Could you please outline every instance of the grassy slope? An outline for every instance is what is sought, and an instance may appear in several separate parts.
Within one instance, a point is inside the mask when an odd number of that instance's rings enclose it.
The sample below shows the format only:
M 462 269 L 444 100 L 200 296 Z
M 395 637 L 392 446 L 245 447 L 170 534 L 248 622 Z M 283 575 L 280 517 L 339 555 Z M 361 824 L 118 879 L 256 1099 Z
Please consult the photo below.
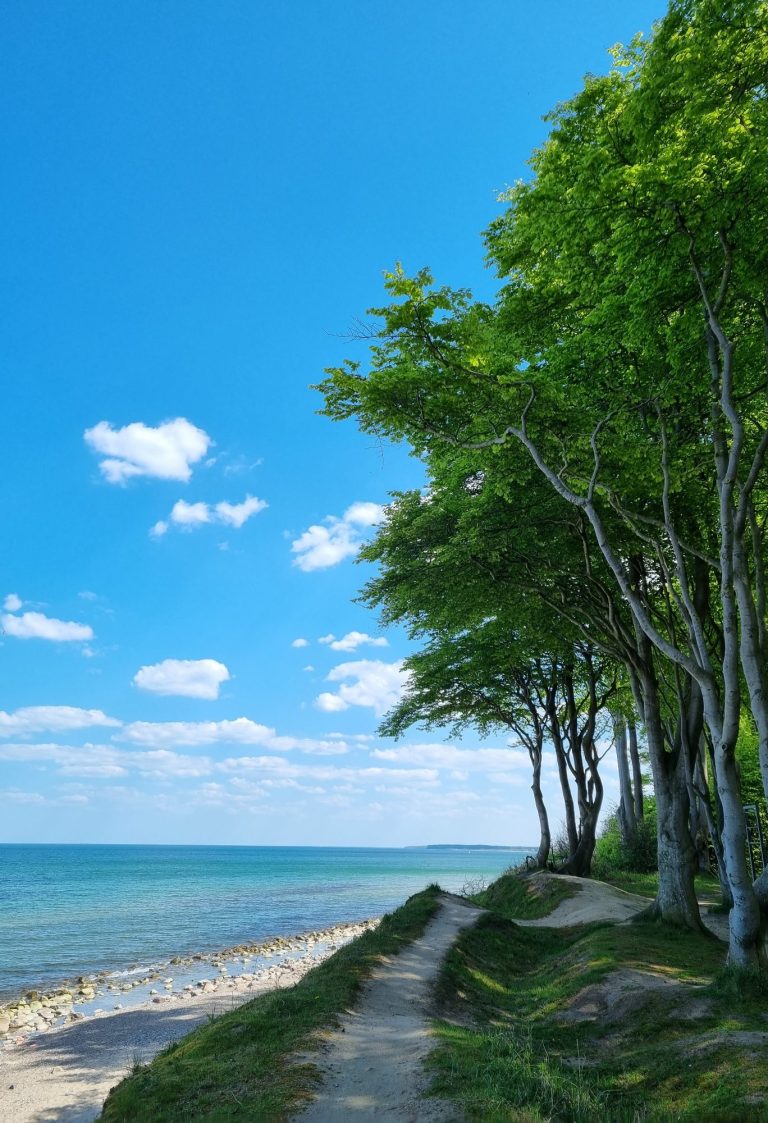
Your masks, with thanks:
M 445 962 L 438 996 L 448 1017 L 437 1026 L 441 1044 L 431 1058 L 436 1072 L 435 1093 L 455 1099 L 473 1120 L 577 1123 L 687 1120 L 691 1123 L 768 1120 L 767 1108 L 755 1100 L 766 1092 L 766 1046 L 734 1039 L 733 1032 L 766 1031 L 765 996 L 736 998 L 721 979 L 724 950 L 714 939 L 643 921 L 625 925 L 599 924 L 570 929 L 524 928 L 511 923 L 515 901 L 527 892 L 522 879 L 504 877 L 486 892 L 485 906 L 501 905 L 463 935 Z M 578 994 L 608 978 L 618 968 L 649 970 L 685 985 L 670 993 L 654 991 L 616 1023 L 601 1019 L 567 1023 L 561 1017 Z M 694 998 L 704 1016 L 686 1020 Z
M 564 900 L 575 895 L 576 890 L 567 881 L 559 881 L 555 878 L 535 875 L 527 877 L 511 872 L 502 876 L 481 892 L 473 894 L 471 898 L 475 903 L 507 919 L 538 919 L 547 916 Z
M 361 985 L 382 955 L 394 954 L 420 934 L 437 909 L 438 888 L 434 886 L 414 896 L 392 914 L 384 917 L 380 925 L 333 955 L 291 988 L 262 995 L 201 1027 L 170 1046 L 147 1066 L 140 1066 L 110 1094 L 101 1116 L 102 1123 L 186 1123 L 190 1121 L 285 1120 L 306 1099 L 317 1076 L 313 1065 L 291 1061 L 296 1053 L 312 1049 L 318 1031 L 336 1023 L 338 1015 L 350 1007 Z
M 606 882 L 626 891 L 653 898 L 658 890 L 658 872 L 640 874 L 617 870 L 610 875 L 600 875 Z M 717 905 L 720 900 L 720 890 L 717 878 L 712 875 L 701 873 L 696 876 L 696 890 L 700 904 Z

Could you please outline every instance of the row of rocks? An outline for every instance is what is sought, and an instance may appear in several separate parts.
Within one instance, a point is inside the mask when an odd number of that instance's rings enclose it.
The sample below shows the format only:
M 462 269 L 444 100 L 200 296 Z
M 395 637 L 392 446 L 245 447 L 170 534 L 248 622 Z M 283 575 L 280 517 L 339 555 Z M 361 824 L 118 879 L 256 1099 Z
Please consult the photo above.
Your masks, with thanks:
M 168 966 L 187 968 L 199 962 L 209 963 L 218 970 L 218 979 L 205 978 L 185 986 L 177 995 L 182 998 L 214 993 L 218 991 L 241 992 L 267 986 L 288 985 L 321 961 L 324 957 L 376 925 L 376 919 L 358 923 L 343 924 L 293 937 L 276 937 L 260 943 L 241 945 L 225 951 L 173 957 Z M 151 1002 L 160 1003 L 172 996 L 175 980 L 158 967 L 147 973 L 120 980 L 109 974 L 81 976 L 74 982 L 49 993 L 28 992 L 24 997 L 0 1007 L 0 1041 L 17 1043 L 30 1035 L 82 1020 L 87 1015 L 73 1008 L 102 997 L 116 997 L 127 993 L 137 987 L 157 983 L 149 992 Z M 258 972 L 238 971 L 234 978 L 229 978 L 230 966 L 247 965 L 256 956 L 263 958 L 280 957 L 282 961 Z M 311 954 L 319 947 L 323 948 L 324 956 Z M 295 958 L 295 952 L 305 952 L 300 958 Z M 124 1007 L 117 1003 L 112 1009 L 119 1010 Z M 167 993 L 161 997 L 159 986 Z

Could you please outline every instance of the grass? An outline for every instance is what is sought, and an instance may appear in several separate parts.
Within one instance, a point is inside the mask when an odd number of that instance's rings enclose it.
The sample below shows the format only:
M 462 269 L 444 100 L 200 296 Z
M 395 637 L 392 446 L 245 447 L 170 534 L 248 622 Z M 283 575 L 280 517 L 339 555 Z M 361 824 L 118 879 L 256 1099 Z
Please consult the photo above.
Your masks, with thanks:
M 100 1117 L 102 1123 L 187 1123 L 193 1120 L 220 1123 L 241 1120 L 284 1121 L 306 1101 L 318 1077 L 314 1065 L 294 1058 L 315 1048 L 319 1032 L 337 1023 L 339 1015 L 351 1006 L 362 983 L 383 955 L 392 955 L 421 934 L 438 907 L 439 886 L 433 886 L 409 899 L 401 908 L 383 918 L 379 926 L 336 952 L 291 988 L 265 994 L 212 1021 L 167 1048 L 148 1065 L 140 1066 L 110 1093 Z
M 636 873 L 616 869 L 609 871 L 601 871 L 600 879 L 625 891 L 651 898 L 655 897 L 658 887 L 658 872 Z M 720 889 L 718 879 L 710 874 L 698 873 L 695 880 L 697 896 L 700 904 L 713 905 L 718 905 L 720 901 Z
M 521 927 L 510 919 L 511 902 L 528 891 L 522 877 L 514 887 L 503 878 L 485 891 L 485 906 L 492 910 L 461 937 L 444 962 L 437 995 L 443 1017 L 436 1026 L 439 1045 L 430 1060 L 435 1075 L 433 1093 L 453 1100 L 472 1121 L 525 1123 L 674 1123 L 765 1123 L 768 1119 L 765 1072 L 768 1053 L 760 1038 L 742 1035 L 768 1032 L 763 984 L 723 971 L 724 949 L 714 938 L 643 920 L 624 925 L 603 923 L 563 929 Z M 604 996 L 617 970 L 649 973 L 677 985 L 644 990 L 635 983 L 631 992 L 614 992 L 609 1003 Z
M 548 915 L 564 900 L 572 896 L 577 892 L 569 882 L 559 880 L 551 876 L 544 877 L 509 871 L 480 892 L 469 894 L 469 900 L 507 919 L 539 919 Z

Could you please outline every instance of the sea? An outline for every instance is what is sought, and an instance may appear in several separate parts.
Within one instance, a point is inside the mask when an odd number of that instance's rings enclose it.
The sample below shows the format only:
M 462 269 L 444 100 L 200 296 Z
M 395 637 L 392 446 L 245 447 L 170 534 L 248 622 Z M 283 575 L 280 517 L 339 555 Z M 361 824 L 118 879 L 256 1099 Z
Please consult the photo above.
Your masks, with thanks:
M 43 991 L 74 977 L 107 971 L 131 970 L 199 952 L 213 952 L 278 936 L 285 936 L 382 915 L 434 881 L 452 893 L 493 880 L 511 866 L 520 865 L 535 848 L 365 848 L 0 844 L 0 1002 L 31 989 Z

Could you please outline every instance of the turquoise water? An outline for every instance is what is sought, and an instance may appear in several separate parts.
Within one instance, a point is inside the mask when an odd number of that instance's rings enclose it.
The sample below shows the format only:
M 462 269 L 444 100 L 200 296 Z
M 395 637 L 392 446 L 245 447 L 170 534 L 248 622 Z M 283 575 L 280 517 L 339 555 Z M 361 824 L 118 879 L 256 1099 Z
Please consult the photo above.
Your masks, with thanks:
M 239 847 L 0 845 L 0 999 L 31 988 L 42 989 L 71 976 L 148 965 L 174 956 L 221 949 L 278 935 L 286 935 L 383 914 L 432 881 L 454 892 L 470 879 L 493 879 L 511 865 L 519 864 L 531 850 L 459 850 Z

